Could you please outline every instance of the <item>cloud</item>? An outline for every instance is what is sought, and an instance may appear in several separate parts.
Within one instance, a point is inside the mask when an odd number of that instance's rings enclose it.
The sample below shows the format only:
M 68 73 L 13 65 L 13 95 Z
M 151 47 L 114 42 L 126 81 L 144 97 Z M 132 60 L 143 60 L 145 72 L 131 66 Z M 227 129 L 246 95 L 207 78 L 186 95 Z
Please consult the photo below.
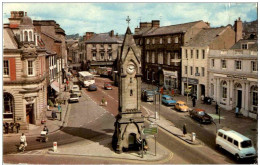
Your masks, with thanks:
M 8 19 L 10 16 L 10 11 L 26 11 L 32 19 L 43 20 L 54 20 L 65 30 L 66 34 L 73 34 L 78 33 L 82 35 L 87 31 L 92 31 L 96 33 L 108 32 L 113 29 L 117 33 L 124 34 L 127 26 L 126 17 L 130 16 L 131 20 L 130 27 L 134 32 L 134 28 L 138 26 L 140 21 L 149 22 L 152 20 L 161 20 L 160 24 L 163 26 L 183 23 L 201 20 L 210 22 L 212 27 L 220 26 L 224 25 L 231 24 L 239 17 L 241 17 L 242 21 L 252 21 L 257 19 L 257 10 L 256 3 L 3 3 L 3 22 L 8 24 Z

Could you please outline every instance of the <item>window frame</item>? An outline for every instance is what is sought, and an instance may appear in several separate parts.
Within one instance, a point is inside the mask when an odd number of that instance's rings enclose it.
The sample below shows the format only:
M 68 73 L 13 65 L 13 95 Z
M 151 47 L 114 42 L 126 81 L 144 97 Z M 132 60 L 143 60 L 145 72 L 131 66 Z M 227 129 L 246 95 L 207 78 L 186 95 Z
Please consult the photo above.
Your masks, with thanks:
M 105 54 L 106 53 L 102 52 L 100 54 L 100 60 L 104 60 L 105 58 Z
M 163 44 L 163 38 L 161 37 L 159 41 L 160 44 Z
M 199 59 L 199 50 L 196 50 L 196 59 Z
M 190 75 L 193 75 L 193 68 L 194 67 L 190 66 Z
M 187 73 L 188 71 L 188 66 L 185 66 L 185 74 L 189 74 Z
M 179 43 L 179 38 L 177 37 L 174 38 L 174 43 Z
M 169 45 L 171 42 L 171 37 L 168 37 L 167 41 Z
M 201 67 L 202 77 L 206 76 L 205 75 L 205 68 L 203 67 Z
M 34 76 L 34 61 L 32 60 L 28 60 L 27 63 L 27 75 L 30 76 Z M 33 66 L 28 66 L 31 64 Z M 31 72 L 31 73 L 28 72 L 32 71 Z
M 245 50 L 246 49 L 248 49 L 248 44 L 246 43 L 242 43 L 241 46 L 241 48 Z
M 193 50 L 191 48 L 191 54 L 190 55 L 192 60 L 193 56 Z
M 205 59 L 205 50 L 203 48 L 202 53 L 202 59 Z
M 8 60 L 4 60 L 3 68 L 4 72 L 3 70 L 3 76 L 5 77 L 9 77 L 10 75 L 10 61 Z M 8 66 L 6 68 L 5 64 L 7 64 L 4 62 L 8 62 L 7 63 Z M 9 73 L 5 74 L 5 72 L 6 71 Z
M 236 70 L 242 70 L 242 61 L 240 60 L 236 60 L 235 62 L 235 66 Z
M 226 69 L 226 60 L 222 59 L 221 61 L 221 65 L 222 69 Z
M 257 72 L 258 70 L 258 66 L 256 61 L 251 61 L 251 68 L 252 72 Z

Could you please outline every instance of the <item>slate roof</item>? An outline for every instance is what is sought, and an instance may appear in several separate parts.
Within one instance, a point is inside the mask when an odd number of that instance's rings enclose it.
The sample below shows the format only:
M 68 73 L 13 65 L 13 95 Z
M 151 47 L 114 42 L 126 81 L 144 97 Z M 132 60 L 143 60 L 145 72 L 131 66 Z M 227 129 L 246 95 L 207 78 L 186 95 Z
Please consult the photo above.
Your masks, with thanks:
M 117 43 L 121 42 L 120 43 L 122 42 L 121 37 L 119 37 L 117 38 L 116 36 L 112 37 L 108 34 L 110 33 L 102 33 L 98 34 L 94 34 L 90 39 L 85 42 L 88 43 Z
M 225 31 L 227 27 L 221 27 L 219 28 L 205 28 L 202 30 L 192 39 L 186 44 L 185 45 L 185 46 L 200 47 L 206 46 L 210 45 L 213 41 Z
M 242 39 L 240 40 L 229 49 L 242 49 L 242 44 L 244 43 L 248 43 L 248 50 L 253 50 L 258 51 L 258 40 L 248 40 Z
M 142 35 L 144 36 L 151 36 L 158 35 L 169 34 L 185 32 L 186 31 L 190 28 L 196 24 L 200 22 L 202 22 L 202 20 L 198 21 L 192 22 L 181 24 L 172 25 L 168 26 L 164 26 L 157 28 L 153 28 L 147 32 L 147 34 Z
M 54 40 L 54 41 L 61 42 L 62 42 L 60 39 L 52 35 L 45 32 L 41 32 L 41 33 Z

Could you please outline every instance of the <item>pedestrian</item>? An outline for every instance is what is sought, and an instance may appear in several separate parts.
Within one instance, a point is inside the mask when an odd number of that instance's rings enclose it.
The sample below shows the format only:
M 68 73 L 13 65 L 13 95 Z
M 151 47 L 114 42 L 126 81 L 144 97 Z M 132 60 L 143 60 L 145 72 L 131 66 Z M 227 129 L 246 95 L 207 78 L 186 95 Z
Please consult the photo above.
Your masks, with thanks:
M 19 133 L 20 127 L 20 123 L 16 123 L 15 125 L 16 127 L 17 133 Z
M 54 120 L 56 117 L 57 119 L 56 112 L 53 108 L 52 113 L 52 119 Z
M 239 107 L 237 106 L 235 110 L 235 114 L 237 118 L 239 115 Z
M 10 126 L 12 133 L 15 131 L 13 130 L 14 128 L 14 123 L 12 122 L 11 121 Z
M 66 93 L 67 89 L 67 85 L 65 84 L 64 90 Z
M 8 134 L 9 128 L 9 124 L 10 123 L 6 122 L 5 127 L 5 133 Z
M 186 123 L 185 125 L 184 123 L 183 128 L 183 135 L 184 137 L 187 133 Z
M 203 95 L 201 95 L 201 100 L 203 104 L 204 102 L 205 96 Z
M 20 138 L 20 148 L 19 146 L 20 150 L 21 150 L 23 146 L 23 150 L 24 152 L 25 148 L 27 145 L 26 137 L 24 133 L 22 133 L 22 136 Z
M 45 130 L 47 135 L 48 133 L 48 129 L 46 125 L 45 125 L 43 129 L 44 132 Z
M 60 113 L 61 109 L 61 106 L 59 102 L 58 106 L 58 110 Z
M 216 114 L 218 114 L 218 111 L 219 107 L 217 103 L 216 104 L 215 108 L 216 110 Z
M 194 95 L 192 99 L 193 107 L 197 106 L 196 105 L 196 97 Z
M 104 96 L 103 96 L 101 101 L 101 105 L 105 105 L 106 106 L 107 105 L 107 101 L 106 101 Z

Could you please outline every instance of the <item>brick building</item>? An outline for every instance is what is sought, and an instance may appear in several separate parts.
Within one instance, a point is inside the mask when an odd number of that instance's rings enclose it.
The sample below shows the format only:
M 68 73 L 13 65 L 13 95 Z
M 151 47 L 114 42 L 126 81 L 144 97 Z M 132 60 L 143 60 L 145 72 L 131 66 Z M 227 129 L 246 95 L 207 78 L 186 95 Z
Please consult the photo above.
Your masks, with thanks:
M 181 87 L 181 60 L 182 54 L 181 47 L 191 39 L 197 35 L 203 28 L 209 28 L 209 24 L 202 21 L 199 21 L 181 24 L 160 27 L 160 23 L 158 20 L 154 20 L 151 22 L 141 22 L 140 27 L 135 29 L 135 33 L 134 37 L 136 42 L 142 49 L 142 65 L 143 81 L 160 85 L 160 86 L 164 86 L 169 89 L 174 89 L 176 93 L 180 93 Z
M 46 50 L 38 45 L 37 38 L 39 35 L 36 30 L 30 17 L 27 16 L 26 12 L 20 11 L 12 11 L 9 20 L 9 24 L 5 24 L 3 28 L 3 35 L 4 39 L 3 46 L 3 101 L 3 121 L 12 122 L 19 122 L 21 125 L 21 129 L 28 129 L 30 124 L 34 124 L 39 125 L 46 109 L 47 101 L 47 94 L 46 77 L 48 76 L 46 56 Z

